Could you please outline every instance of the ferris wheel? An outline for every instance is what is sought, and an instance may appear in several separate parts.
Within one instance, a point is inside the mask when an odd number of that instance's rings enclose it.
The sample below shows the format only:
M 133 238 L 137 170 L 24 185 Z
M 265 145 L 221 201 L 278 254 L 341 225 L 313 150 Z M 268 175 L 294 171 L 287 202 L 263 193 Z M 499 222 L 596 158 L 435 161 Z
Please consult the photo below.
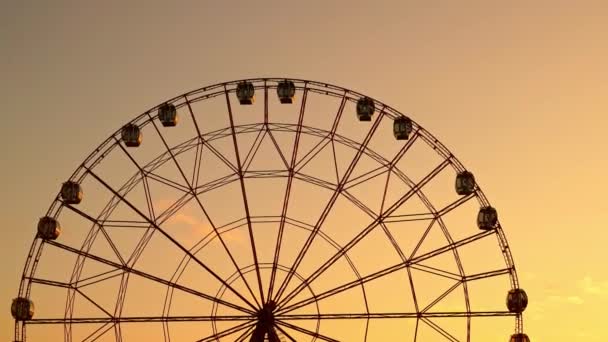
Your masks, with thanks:
M 15 341 L 393 341 L 468 341 L 508 339 L 512 342 L 530 342 L 523 328 L 523 315 L 529 299 L 519 283 L 511 252 L 496 211 L 482 192 L 474 176 L 442 143 L 408 116 L 375 99 L 341 87 L 315 81 L 279 78 L 262 78 L 226 82 L 194 90 L 161 103 L 121 127 L 95 149 L 61 186 L 58 195 L 40 221 L 25 266 L 17 296 L 10 307 L 15 321 Z

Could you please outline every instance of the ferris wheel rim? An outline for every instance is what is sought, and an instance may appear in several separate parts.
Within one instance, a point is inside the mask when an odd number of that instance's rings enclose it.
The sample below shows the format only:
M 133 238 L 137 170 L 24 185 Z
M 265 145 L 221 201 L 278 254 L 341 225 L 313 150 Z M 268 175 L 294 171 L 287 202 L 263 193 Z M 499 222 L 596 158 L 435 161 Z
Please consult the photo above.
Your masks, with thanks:
M 303 84 L 298 90 L 306 89 L 310 86 L 327 87 L 325 95 L 331 94 L 336 95 L 342 93 L 344 97 L 352 96 L 353 98 L 366 96 L 360 93 L 330 84 L 308 80 L 288 78 L 250 78 L 219 83 L 193 90 L 170 99 L 153 107 L 129 122 L 143 127 L 158 117 L 150 114 L 162 104 L 176 101 L 184 98 L 187 104 L 197 100 L 188 100 L 194 96 L 205 91 L 224 88 L 221 94 L 229 95 L 237 90 L 228 87 L 236 85 L 243 81 L 252 82 L 264 82 L 259 88 L 268 89 L 273 89 L 277 86 L 269 83 L 287 80 Z M 87 161 L 93 161 L 93 169 L 103 158 L 103 153 L 121 144 L 118 138 L 120 132 L 120 128 L 97 147 L 73 173 L 70 179 L 78 181 L 83 178 L 78 178 L 80 172 L 84 169 L 89 169 L 86 165 Z M 416 131 L 425 142 L 434 145 L 442 153 L 449 156 L 451 166 L 457 170 L 465 170 L 464 166 L 457 159 L 439 140 L 413 120 Z M 32 275 L 33 275 L 45 241 L 40 243 L 36 253 L 32 253 L 36 250 L 37 239 L 35 238 L 25 266 L 19 292 L 23 291 L 24 282 L 27 282 L 27 294 L 31 285 L 31 279 L 27 279 L 26 271 L 33 261 Z M 509 259 L 512 267 L 510 274 L 513 283 L 518 284 L 517 275 L 510 252 L 504 257 Z M 500 243 L 508 247 L 500 223 L 495 230 Z M 399 112 L 379 101 L 373 100 L 389 113 L 399 116 L 404 116 Z M 58 215 L 58 212 L 53 213 L 53 209 L 61 202 L 58 194 L 46 215 Z M 490 205 L 482 190 L 478 189 L 476 196 L 481 203 Z M 318 93 L 323 95 L 321 89 Z M 101 152 L 102 158 L 98 159 Z

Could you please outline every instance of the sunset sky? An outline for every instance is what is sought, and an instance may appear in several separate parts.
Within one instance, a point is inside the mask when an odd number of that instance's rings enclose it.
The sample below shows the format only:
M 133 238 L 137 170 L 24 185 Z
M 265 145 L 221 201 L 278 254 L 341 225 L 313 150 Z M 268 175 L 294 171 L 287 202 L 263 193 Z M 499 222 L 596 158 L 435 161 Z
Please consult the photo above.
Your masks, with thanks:
M 521 282 L 531 300 L 525 315 L 525 330 L 533 341 L 606 341 L 605 308 L 608 304 L 607 248 L 608 182 L 606 178 L 608 144 L 603 137 L 608 126 L 608 6 L 605 1 L 315 1 L 300 2 L 200 1 L 137 1 L 71 2 L 70 1 L 4 2 L 0 13 L 0 101 L 4 110 L 0 139 L 2 158 L 0 176 L 4 195 L 0 199 L 3 234 L 0 244 L 0 309 L 0 341 L 13 339 L 13 321 L 9 313 L 10 300 L 16 295 L 24 264 L 40 216 L 44 215 L 62 183 L 92 150 L 122 125 L 153 106 L 192 89 L 229 80 L 259 77 L 291 77 L 332 83 L 369 95 L 408 115 L 432 133 L 469 168 L 498 212 L 510 245 Z M 195 230 L 202 229 L 185 214 L 175 219 Z M 496 294 L 501 304 L 504 300 L 504 290 Z

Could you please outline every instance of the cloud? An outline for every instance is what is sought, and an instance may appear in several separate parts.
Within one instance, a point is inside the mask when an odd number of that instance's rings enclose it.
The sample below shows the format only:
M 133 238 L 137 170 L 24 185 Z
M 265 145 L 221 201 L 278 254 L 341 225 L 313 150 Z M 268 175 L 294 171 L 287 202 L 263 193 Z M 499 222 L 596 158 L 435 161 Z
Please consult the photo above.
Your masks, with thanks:
M 584 303 L 584 301 L 581 297 L 574 295 L 566 296 L 554 295 L 550 295 L 552 296 L 548 296 L 548 300 L 552 302 L 565 303 L 570 304 L 579 305 Z
M 196 216 L 181 211 L 173 215 L 166 223 L 170 225 L 183 225 L 187 227 L 189 232 L 187 239 L 193 241 L 198 241 L 213 230 L 209 223 Z M 222 233 L 221 234 L 223 241 L 232 242 L 239 244 L 245 244 L 246 242 L 242 229 L 233 229 Z
M 567 298 L 566 296 L 566 301 L 573 304 L 579 305 L 584 303 L 584 301 L 581 297 L 577 296 L 568 296 Z
M 173 199 L 161 198 L 153 201 L 153 206 L 155 211 L 157 215 L 159 215 L 172 206 L 176 203 L 177 199 Z
M 599 296 L 603 296 L 608 295 L 608 281 L 599 282 L 593 279 L 591 276 L 587 275 L 581 280 L 580 280 L 578 284 L 580 289 L 586 294 Z
M 189 225 L 193 225 L 198 223 L 198 222 L 193 216 L 187 215 L 179 212 L 175 214 L 168 220 L 175 224 L 176 223 L 183 223 Z
M 597 302 L 597 299 L 608 298 L 608 280 L 599 281 L 588 275 L 573 283 L 568 284 L 570 289 L 566 291 L 564 284 L 561 285 L 561 289 L 557 290 L 557 286 L 552 286 L 549 284 L 544 285 L 546 296 L 541 298 L 537 298 L 532 301 L 528 311 L 529 317 L 535 320 L 543 320 L 548 312 L 558 310 L 562 310 L 568 307 L 581 306 L 580 310 L 584 310 L 587 306 Z
M 573 304 L 580 305 L 584 303 L 585 302 L 581 297 L 577 296 L 569 296 L 567 297 L 566 298 L 566 302 Z

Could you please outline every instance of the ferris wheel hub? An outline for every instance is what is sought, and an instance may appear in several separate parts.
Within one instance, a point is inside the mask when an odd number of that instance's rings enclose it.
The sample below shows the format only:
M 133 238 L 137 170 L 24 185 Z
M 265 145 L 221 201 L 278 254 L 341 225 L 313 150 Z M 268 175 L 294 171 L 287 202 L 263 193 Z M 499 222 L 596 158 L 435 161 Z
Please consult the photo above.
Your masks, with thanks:
M 275 326 L 274 311 L 277 305 L 273 300 L 270 300 L 263 305 L 263 307 L 257 312 L 258 321 L 252 335 L 251 342 L 260 342 L 264 341 L 279 342 L 280 340 L 275 330 Z
M 276 304 L 273 300 L 269 300 L 269 301 L 265 303 L 263 307 L 258 311 L 257 315 L 259 324 L 261 324 L 266 326 L 270 326 L 274 325 L 274 311 L 276 308 Z

